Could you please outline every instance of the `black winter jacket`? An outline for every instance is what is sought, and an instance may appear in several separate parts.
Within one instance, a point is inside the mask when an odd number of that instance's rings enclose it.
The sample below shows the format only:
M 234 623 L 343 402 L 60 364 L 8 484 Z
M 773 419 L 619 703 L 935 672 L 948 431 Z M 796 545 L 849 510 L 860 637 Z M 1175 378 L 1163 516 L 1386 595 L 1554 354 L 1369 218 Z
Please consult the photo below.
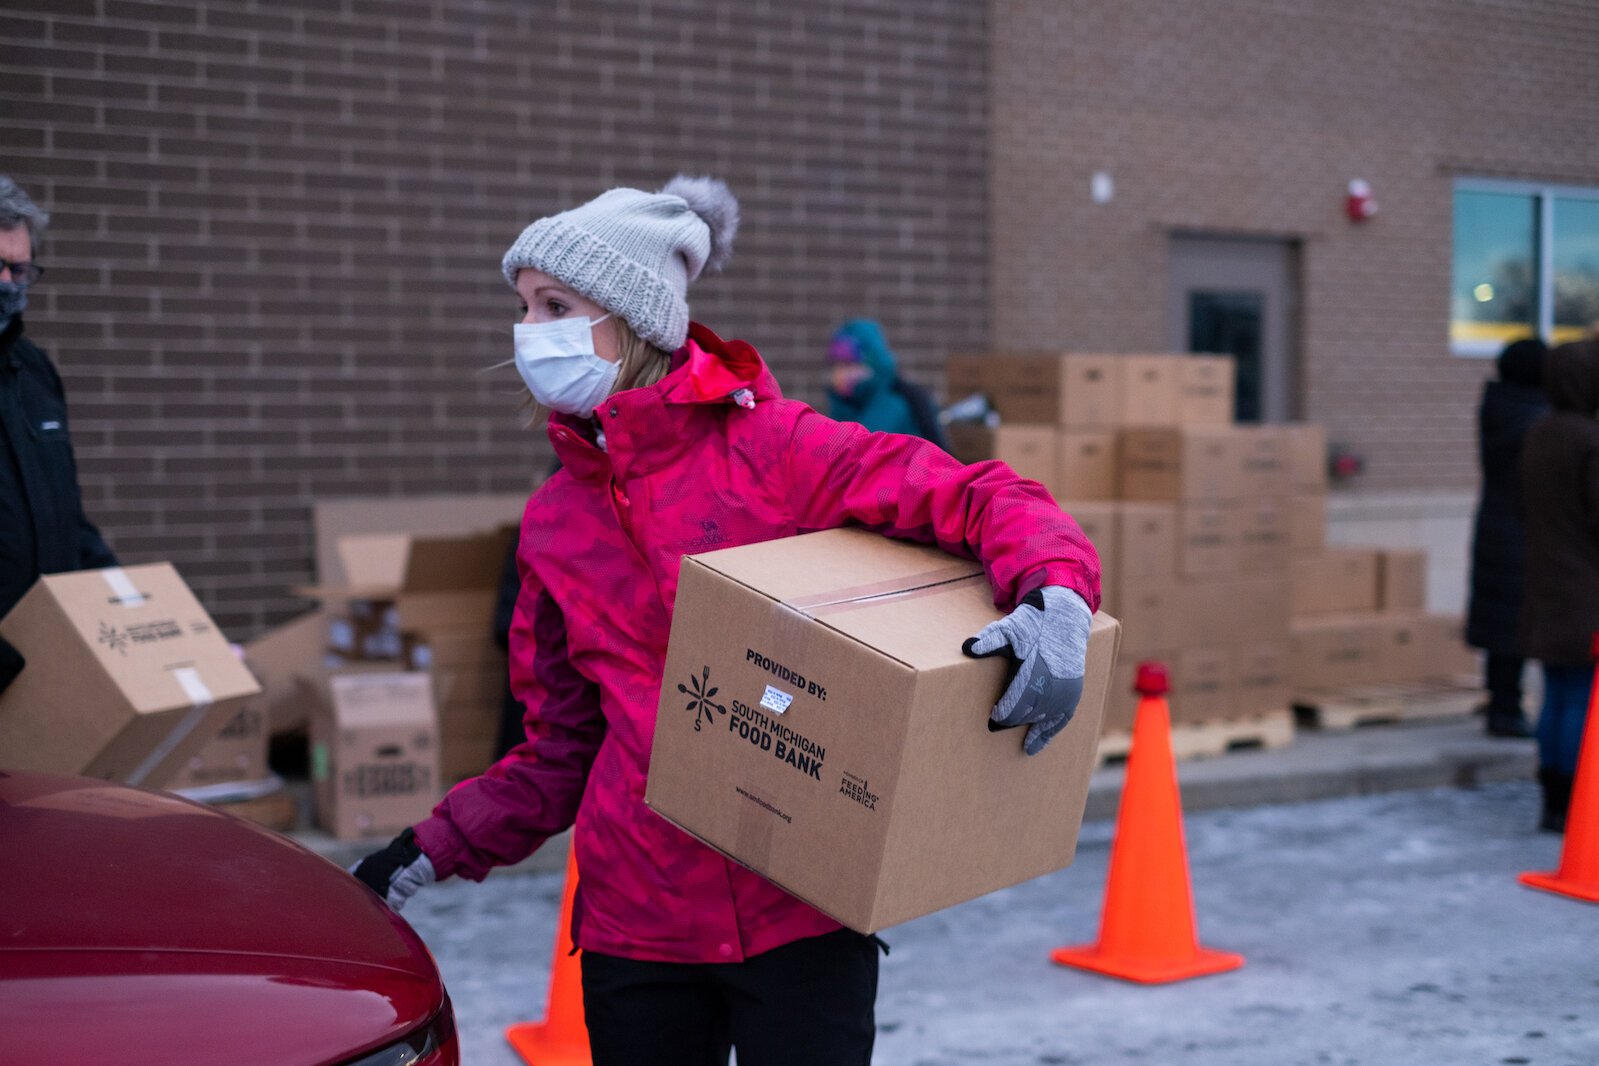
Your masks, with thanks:
M 114 566 L 117 562 L 98 530 L 85 516 L 78 484 L 75 459 L 68 431 L 67 409 L 61 379 L 45 353 L 25 338 L 22 317 L 18 315 L 0 335 L 0 468 L 0 617 L 7 613 L 41 574 Z
M 1550 353 L 1545 370 L 1545 382 L 1553 410 L 1534 423 L 1523 446 L 1522 467 L 1527 539 L 1527 583 L 1521 630 L 1524 654 L 1554 666 L 1582 666 L 1592 664 L 1591 646 L 1599 627 L 1599 418 L 1599 343 L 1574 343 L 1560 346 Z
M 1519 625 L 1525 581 L 1526 545 L 1522 514 L 1521 459 L 1524 439 L 1532 424 L 1550 408 L 1542 387 L 1492 380 L 1485 385 L 1478 415 L 1482 493 L 1475 519 L 1472 553 L 1471 588 L 1466 632 L 1467 642 L 1492 654 L 1520 656 Z

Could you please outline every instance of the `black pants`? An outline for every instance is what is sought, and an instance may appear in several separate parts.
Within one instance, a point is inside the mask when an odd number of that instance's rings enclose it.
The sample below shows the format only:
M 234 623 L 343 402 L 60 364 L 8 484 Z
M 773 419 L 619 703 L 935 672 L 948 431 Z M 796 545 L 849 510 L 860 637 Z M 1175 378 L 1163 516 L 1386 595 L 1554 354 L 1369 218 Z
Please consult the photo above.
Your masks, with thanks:
M 875 1002 L 878 973 L 878 940 L 842 929 L 831 934 L 800 940 L 738 963 L 692 964 L 644 962 L 584 952 L 581 959 L 584 1002 L 593 1066 L 727 1066 L 730 1049 L 737 1048 L 739 1066 L 868 1066 L 875 1037 Z
M 1519 656 L 1490 653 L 1486 655 L 1485 683 L 1489 696 L 1489 709 L 1491 713 L 1517 715 L 1522 714 L 1522 674 L 1525 660 Z

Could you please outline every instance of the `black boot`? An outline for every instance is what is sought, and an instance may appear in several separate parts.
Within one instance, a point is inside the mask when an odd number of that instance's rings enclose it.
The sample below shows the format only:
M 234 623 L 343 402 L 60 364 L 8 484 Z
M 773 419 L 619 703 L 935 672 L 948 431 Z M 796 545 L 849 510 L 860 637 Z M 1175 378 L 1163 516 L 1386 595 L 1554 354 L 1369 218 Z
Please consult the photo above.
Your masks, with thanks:
M 1540 768 L 1539 779 L 1543 789 L 1543 808 L 1539 826 L 1543 832 L 1564 833 L 1573 785 L 1573 775 L 1549 768 Z
M 1489 736 L 1505 738 L 1531 738 L 1534 732 L 1523 711 L 1519 708 L 1507 711 L 1496 710 L 1490 707 L 1487 711 L 1487 720 L 1485 730 Z

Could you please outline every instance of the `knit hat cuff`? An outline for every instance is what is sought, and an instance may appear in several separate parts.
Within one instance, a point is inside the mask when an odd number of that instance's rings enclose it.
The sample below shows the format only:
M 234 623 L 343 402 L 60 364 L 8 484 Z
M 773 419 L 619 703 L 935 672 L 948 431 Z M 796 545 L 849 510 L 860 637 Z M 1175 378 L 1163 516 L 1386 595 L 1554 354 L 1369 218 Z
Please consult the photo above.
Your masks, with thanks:
M 556 217 L 547 217 L 531 225 L 505 254 L 501 268 L 508 283 L 515 288 L 517 271 L 525 266 L 545 272 L 625 320 L 639 337 L 669 353 L 682 346 L 687 337 L 689 313 L 686 301 L 658 274 L 637 263 L 586 230 Z

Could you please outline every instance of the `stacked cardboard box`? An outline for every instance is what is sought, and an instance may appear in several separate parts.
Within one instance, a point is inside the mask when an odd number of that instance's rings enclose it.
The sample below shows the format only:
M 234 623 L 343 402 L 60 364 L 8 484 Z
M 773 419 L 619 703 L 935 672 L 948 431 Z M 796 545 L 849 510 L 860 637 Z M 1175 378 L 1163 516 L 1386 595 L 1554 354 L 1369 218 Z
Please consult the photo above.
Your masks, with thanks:
M 1368 548 L 1327 548 L 1295 559 L 1292 590 L 1291 671 L 1295 692 L 1313 699 L 1317 692 L 1366 686 L 1454 680 L 1474 670 L 1473 660 L 1465 648 L 1459 619 L 1425 612 L 1425 552 Z
M 1101 355 L 1069 354 L 954 356 L 948 369 L 951 399 L 982 391 L 998 416 L 997 424 L 957 427 L 952 435 L 958 457 L 968 461 L 997 457 L 1045 484 L 1088 534 L 1101 555 L 1104 606 L 1124 622 L 1123 650 L 1105 719 L 1108 731 L 1130 730 L 1137 702 L 1129 690 L 1139 660 L 1167 661 L 1174 684 L 1170 700 L 1174 721 L 1193 722 L 1288 710 L 1289 565 L 1296 545 L 1320 544 L 1323 533 L 1300 498 L 1321 492 L 1318 451 L 1315 480 L 1303 476 L 1304 457 L 1316 450 L 1308 428 L 1233 425 L 1233 362 L 1229 357 L 1184 355 Z M 1055 441 L 1051 466 L 1043 442 Z
M 336 549 L 347 585 L 304 590 L 327 604 L 329 657 L 326 673 L 332 678 L 350 674 L 420 672 L 428 674 L 437 715 L 439 773 L 445 784 L 482 772 L 493 760 L 507 668 L 505 656 L 491 641 L 491 626 L 499 582 L 515 530 L 509 528 L 459 535 L 420 535 L 405 533 L 355 534 L 338 537 Z M 337 718 L 339 688 L 327 683 L 319 684 L 324 714 Z

